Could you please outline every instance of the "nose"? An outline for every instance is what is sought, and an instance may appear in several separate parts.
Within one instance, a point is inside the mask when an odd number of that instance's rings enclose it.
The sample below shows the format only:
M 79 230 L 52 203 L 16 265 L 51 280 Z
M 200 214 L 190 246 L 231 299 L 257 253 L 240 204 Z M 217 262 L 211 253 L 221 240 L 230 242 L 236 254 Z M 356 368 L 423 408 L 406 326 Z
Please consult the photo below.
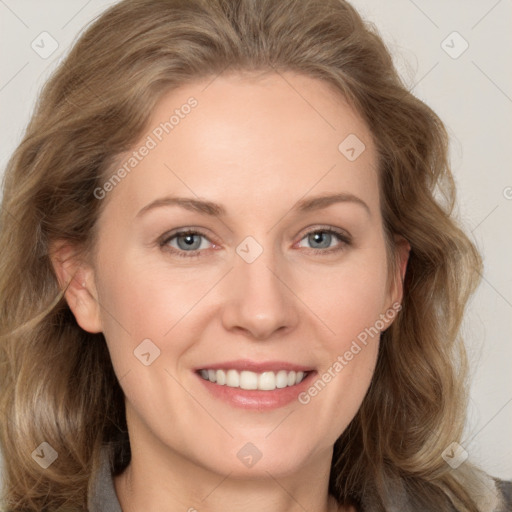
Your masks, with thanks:
M 258 340 L 265 340 L 271 338 L 278 331 L 282 334 L 292 330 L 297 324 L 300 317 L 297 309 L 300 301 L 295 297 L 288 273 L 284 271 L 284 263 L 276 267 L 276 260 L 270 251 L 265 251 L 251 264 L 236 256 L 234 268 L 230 273 L 229 282 L 224 283 L 228 290 L 227 299 L 222 308 L 222 322 L 225 329 L 232 332 L 240 331 L 249 337 Z

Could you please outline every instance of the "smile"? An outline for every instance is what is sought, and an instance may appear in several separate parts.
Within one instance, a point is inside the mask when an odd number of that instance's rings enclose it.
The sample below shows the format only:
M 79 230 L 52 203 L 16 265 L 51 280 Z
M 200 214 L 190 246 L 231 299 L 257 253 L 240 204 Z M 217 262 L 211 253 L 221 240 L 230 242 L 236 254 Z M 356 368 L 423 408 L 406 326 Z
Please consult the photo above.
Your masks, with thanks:
M 233 388 L 239 388 L 245 390 L 254 390 L 269 391 L 295 386 L 302 382 L 309 372 L 280 370 L 276 372 L 272 371 L 267 371 L 260 373 L 246 370 L 240 371 L 233 369 L 201 369 L 198 374 L 204 379 L 221 386 L 225 386 Z

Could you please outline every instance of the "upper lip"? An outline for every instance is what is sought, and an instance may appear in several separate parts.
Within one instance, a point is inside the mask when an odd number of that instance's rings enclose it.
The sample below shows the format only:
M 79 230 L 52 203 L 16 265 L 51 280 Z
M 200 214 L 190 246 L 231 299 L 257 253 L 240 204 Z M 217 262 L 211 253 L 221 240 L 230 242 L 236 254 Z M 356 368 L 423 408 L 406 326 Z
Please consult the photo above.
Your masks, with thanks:
M 226 361 L 218 363 L 208 363 L 196 368 L 196 372 L 202 369 L 210 369 L 214 370 L 227 369 L 234 369 L 238 371 L 251 371 L 257 373 L 262 373 L 266 371 L 273 371 L 275 372 L 280 370 L 293 371 L 301 371 L 305 372 L 314 370 L 312 369 L 314 368 L 306 366 L 283 361 L 254 361 L 245 359 L 243 360 L 238 360 Z

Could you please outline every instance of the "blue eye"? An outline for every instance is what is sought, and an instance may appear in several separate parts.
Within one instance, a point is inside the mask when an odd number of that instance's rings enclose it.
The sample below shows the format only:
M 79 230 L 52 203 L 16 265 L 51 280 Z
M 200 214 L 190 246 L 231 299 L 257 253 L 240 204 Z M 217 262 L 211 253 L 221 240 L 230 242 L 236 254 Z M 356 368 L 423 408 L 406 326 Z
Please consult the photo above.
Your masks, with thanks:
M 201 237 L 204 238 L 207 236 L 197 231 L 188 230 L 176 233 L 164 239 L 161 243 L 161 245 L 171 249 L 171 252 L 181 257 L 198 257 L 200 250 L 206 247 L 201 247 L 202 245 Z M 176 241 L 177 247 L 170 244 L 174 241 Z
M 306 234 L 300 241 L 307 239 L 308 243 L 313 245 L 311 248 L 316 251 L 332 253 L 331 252 L 342 249 L 338 246 L 346 244 L 350 244 L 350 240 L 346 234 L 332 228 L 327 228 L 325 229 L 317 229 Z M 337 239 L 338 244 L 333 247 L 331 243 Z M 330 249 L 327 251 L 322 249 Z
M 166 237 L 159 243 L 161 247 L 180 257 L 195 258 L 201 256 L 208 247 L 208 243 L 213 244 L 203 232 L 192 230 L 183 230 Z M 330 227 L 326 228 L 318 228 L 305 234 L 300 241 L 306 240 L 313 246 L 308 248 L 316 254 L 320 254 L 324 255 L 343 250 L 344 247 L 351 244 L 351 238 L 346 232 Z M 332 241 L 339 242 L 333 246 Z M 206 240 L 206 246 L 202 243 Z

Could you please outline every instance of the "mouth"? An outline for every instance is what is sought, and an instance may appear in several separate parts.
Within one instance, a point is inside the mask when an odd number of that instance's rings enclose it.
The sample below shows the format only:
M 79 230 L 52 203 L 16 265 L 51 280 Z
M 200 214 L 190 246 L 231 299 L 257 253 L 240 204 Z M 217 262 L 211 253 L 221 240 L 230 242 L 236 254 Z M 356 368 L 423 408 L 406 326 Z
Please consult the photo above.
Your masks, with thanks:
M 282 389 L 299 385 L 312 371 L 305 371 L 285 370 L 256 372 L 248 370 L 239 371 L 232 368 L 225 368 L 223 369 L 200 369 L 197 372 L 201 378 L 219 386 L 223 386 L 245 390 L 273 391 L 277 389 Z
M 297 401 L 298 395 L 310 386 L 316 372 L 313 367 L 296 364 L 285 361 L 257 361 L 245 359 L 241 359 L 214 363 L 206 363 L 201 367 L 196 367 L 194 371 L 199 381 L 204 387 L 210 397 L 224 402 L 235 408 L 258 411 L 271 410 L 289 405 Z

